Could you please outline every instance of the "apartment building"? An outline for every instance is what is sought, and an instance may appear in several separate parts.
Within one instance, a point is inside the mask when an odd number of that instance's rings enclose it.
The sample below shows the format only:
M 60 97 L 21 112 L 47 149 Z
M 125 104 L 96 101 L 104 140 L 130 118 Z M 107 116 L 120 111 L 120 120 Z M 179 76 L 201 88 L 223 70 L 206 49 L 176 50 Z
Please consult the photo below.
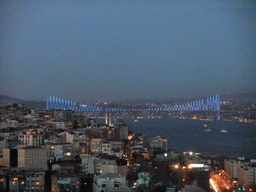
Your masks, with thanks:
M 246 187 L 247 186 L 251 184 L 256 184 L 256 160 L 251 160 L 249 164 L 245 165 L 247 164 L 241 165 L 243 166 L 238 167 L 238 182 L 242 185 Z
M 224 162 L 224 169 L 225 171 L 230 177 L 235 178 L 237 179 L 238 177 L 238 169 L 242 164 L 242 162 L 241 161 L 237 161 L 233 159 L 225 159 Z
M 90 152 L 98 154 L 102 152 L 102 144 L 104 141 L 104 139 L 102 138 L 91 138 L 90 145 Z
M 41 130 L 27 130 L 29 131 L 24 131 L 19 133 L 18 136 L 18 140 L 22 142 L 22 144 L 30 146 L 38 146 L 43 144 L 43 134 Z
M 82 168 L 83 166 L 83 171 L 87 174 L 95 174 L 94 162 L 96 159 L 96 157 L 90 154 L 80 154 L 81 162 Z
M 43 169 L 33 169 L 29 170 L 30 169 L 26 170 L 26 191 L 29 192 L 42 192 L 44 191 L 45 179 L 45 170 Z
M 41 147 L 26 146 L 18 149 L 18 166 L 19 168 L 28 169 L 35 169 L 39 168 L 43 169 L 47 169 L 47 162 L 48 158 L 47 154 L 48 154 L 47 148 Z
M 56 173 L 52 175 L 52 191 L 63 192 L 69 191 L 78 192 L 80 191 L 80 183 L 79 176 L 77 175 L 72 174 L 68 173 Z
M 111 148 L 111 143 L 105 142 L 103 143 L 102 144 L 102 153 L 110 154 L 111 152 L 112 146 Z
M 154 138 L 149 140 L 149 146 L 150 148 L 155 150 L 156 149 L 161 149 L 167 152 L 168 150 L 168 140 L 160 136 L 158 136 Z
M 125 192 L 131 192 L 132 190 L 128 187 L 126 185 L 126 181 L 124 176 L 119 176 L 119 174 L 117 173 L 108 173 L 94 177 L 93 187 L 93 191 L 96 192 L 108 192 L 112 191 Z

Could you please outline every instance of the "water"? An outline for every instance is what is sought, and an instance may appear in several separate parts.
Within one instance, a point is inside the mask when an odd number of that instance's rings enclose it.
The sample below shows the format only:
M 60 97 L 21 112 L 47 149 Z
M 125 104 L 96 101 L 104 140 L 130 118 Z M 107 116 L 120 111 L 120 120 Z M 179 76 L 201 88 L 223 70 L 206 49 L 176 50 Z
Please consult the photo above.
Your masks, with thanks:
M 185 119 L 172 119 L 166 118 L 158 119 L 140 119 L 139 122 L 134 122 L 134 119 L 123 119 L 129 125 L 130 129 L 134 134 L 140 132 L 145 134 L 147 138 L 152 138 L 158 136 L 162 136 L 166 137 L 169 141 L 169 147 L 181 152 L 193 150 L 192 151 L 201 153 L 206 154 L 217 155 L 221 155 L 234 158 L 238 156 L 241 156 L 249 158 L 256 158 L 256 125 L 252 124 L 236 122 L 214 121 L 205 121 Z M 220 133 L 221 129 L 225 129 L 229 132 L 225 133 Z M 210 128 L 213 132 L 205 132 L 204 130 Z M 203 126 L 207 124 L 207 127 Z

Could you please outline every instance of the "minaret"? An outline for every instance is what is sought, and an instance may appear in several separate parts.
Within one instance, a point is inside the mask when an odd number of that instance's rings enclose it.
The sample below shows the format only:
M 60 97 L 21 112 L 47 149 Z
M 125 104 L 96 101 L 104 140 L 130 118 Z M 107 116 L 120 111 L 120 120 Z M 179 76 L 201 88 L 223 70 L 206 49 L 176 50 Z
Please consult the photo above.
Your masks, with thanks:
M 106 111 L 105 120 L 105 124 L 108 124 L 108 115 Z
M 109 114 L 109 126 L 111 126 L 112 125 L 111 120 L 111 114 Z

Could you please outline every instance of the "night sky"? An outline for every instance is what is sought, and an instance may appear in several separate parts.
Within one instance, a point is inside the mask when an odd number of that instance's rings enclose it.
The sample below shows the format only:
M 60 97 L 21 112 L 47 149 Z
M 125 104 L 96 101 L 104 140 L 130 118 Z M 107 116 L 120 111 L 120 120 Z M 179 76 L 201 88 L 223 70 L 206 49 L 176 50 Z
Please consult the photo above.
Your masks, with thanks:
M 255 1 L 239 0 L 221 1 L 215 0 L 211 1 L 205 0 L 195 1 L 191 0 L 147 1 L 106 1 L 41 1 L 0 1 L 0 94 L 26 100 L 45 100 L 46 95 L 54 95 L 62 98 L 76 101 L 117 100 L 140 98 L 154 98 L 199 97 L 210 96 L 216 93 L 225 94 L 256 92 L 256 5 Z

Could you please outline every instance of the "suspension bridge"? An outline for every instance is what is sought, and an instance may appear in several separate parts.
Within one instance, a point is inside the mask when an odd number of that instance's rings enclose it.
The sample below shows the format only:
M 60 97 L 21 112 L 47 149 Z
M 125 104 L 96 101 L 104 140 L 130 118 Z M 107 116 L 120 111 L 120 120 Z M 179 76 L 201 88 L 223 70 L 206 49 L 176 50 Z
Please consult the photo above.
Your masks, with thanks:
M 136 108 L 116 107 L 104 107 L 93 105 L 81 104 L 83 103 L 76 104 L 76 102 L 75 102 L 51 95 L 47 96 L 46 106 L 46 110 L 54 109 L 69 110 L 85 112 L 92 112 L 99 111 L 110 112 L 135 111 L 209 111 L 216 112 L 218 113 L 217 118 L 217 120 L 220 120 L 220 98 L 219 94 L 217 94 L 206 98 L 197 100 L 190 102 L 183 102 L 183 104 L 175 105 L 170 105 L 163 107 Z

